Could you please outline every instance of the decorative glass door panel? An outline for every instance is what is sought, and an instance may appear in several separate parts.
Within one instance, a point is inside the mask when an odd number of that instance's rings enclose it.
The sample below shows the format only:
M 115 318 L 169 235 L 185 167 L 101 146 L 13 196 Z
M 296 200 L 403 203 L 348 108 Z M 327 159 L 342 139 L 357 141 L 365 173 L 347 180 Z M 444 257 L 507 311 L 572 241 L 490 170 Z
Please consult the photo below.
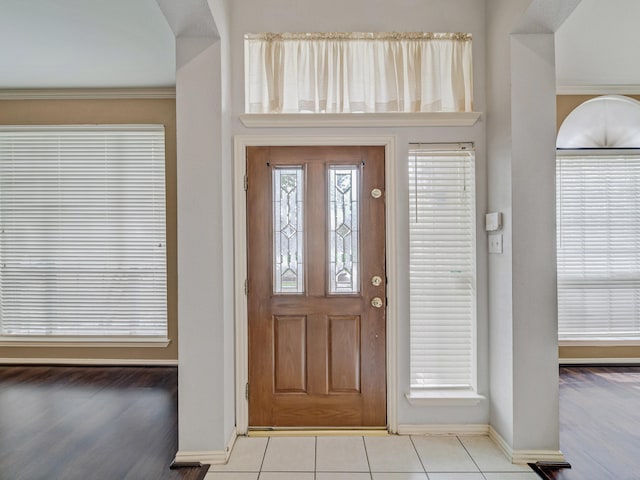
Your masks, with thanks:
M 384 305 L 385 289 L 384 147 L 249 147 L 247 151 L 248 317 L 249 343 L 249 428 L 296 427 L 382 427 L 386 426 L 385 313 Z
M 303 239 L 304 232 L 303 211 L 304 207 L 303 200 L 304 193 L 303 172 L 302 167 L 294 167 L 290 168 L 273 168 L 273 225 L 274 264 L 273 268 L 274 276 L 274 293 L 304 293 L 304 276 Z
M 359 287 L 359 172 L 359 166 L 331 166 L 328 171 L 329 235 L 329 290 L 330 294 L 345 293 L 359 293 Z

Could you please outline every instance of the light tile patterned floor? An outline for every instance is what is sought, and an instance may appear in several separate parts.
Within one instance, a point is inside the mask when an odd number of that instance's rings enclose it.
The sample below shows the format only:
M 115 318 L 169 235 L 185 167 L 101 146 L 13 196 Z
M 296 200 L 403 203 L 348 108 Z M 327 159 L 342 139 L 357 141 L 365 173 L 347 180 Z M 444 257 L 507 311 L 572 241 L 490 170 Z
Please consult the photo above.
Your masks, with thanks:
M 238 438 L 228 464 L 212 466 L 204 480 L 541 480 L 528 466 L 512 465 L 488 436 L 388 436 L 384 437 L 304 437 Z

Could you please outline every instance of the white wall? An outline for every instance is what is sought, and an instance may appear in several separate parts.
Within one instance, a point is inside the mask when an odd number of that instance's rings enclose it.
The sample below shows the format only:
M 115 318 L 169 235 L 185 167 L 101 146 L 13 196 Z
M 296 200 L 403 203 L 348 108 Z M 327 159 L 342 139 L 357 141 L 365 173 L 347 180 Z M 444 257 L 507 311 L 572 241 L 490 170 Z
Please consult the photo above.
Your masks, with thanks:
M 555 83 L 554 34 L 513 35 L 511 43 L 512 73 L 512 200 L 513 264 L 512 270 L 513 316 L 514 385 L 513 448 L 517 450 L 559 450 L 558 414 L 558 369 L 555 212 Z M 531 91 L 537 91 L 537 96 L 529 95 Z
M 490 324 L 489 334 L 490 358 L 491 423 L 510 445 L 513 441 L 512 421 L 513 415 L 513 353 L 512 346 L 513 326 L 511 289 L 512 281 L 512 243 L 511 134 L 511 120 L 510 77 L 511 73 L 510 32 L 518 18 L 522 16 L 528 4 L 527 0 L 513 1 L 487 0 L 487 99 L 489 107 L 487 133 L 489 185 L 488 210 L 503 212 L 503 254 L 489 254 L 488 267 L 489 300 L 488 305 Z
M 479 368 L 478 387 L 481 394 L 488 395 L 488 355 L 486 237 L 483 229 L 487 190 L 484 117 L 473 127 L 390 128 L 308 129 L 246 129 L 238 120 L 238 115 L 244 111 L 243 34 L 248 33 L 273 32 L 338 31 L 407 31 L 470 32 L 473 36 L 475 110 L 485 111 L 485 27 L 484 4 L 475 0 L 399 0 L 392 2 L 380 0 L 327 0 L 323 2 L 283 0 L 234 0 L 231 5 L 231 33 L 233 112 L 233 134 L 285 134 L 298 133 L 302 135 L 361 135 L 392 134 L 397 136 L 398 182 L 399 203 L 396 215 L 398 224 L 397 245 L 398 272 L 408 272 L 408 201 L 406 160 L 409 142 L 446 142 L 473 141 L 476 146 L 477 175 L 478 251 L 478 306 Z M 399 278 L 399 349 L 398 368 L 399 372 L 398 419 L 400 424 L 487 424 L 489 420 L 489 405 L 487 400 L 474 407 L 411 407 L 403 395 L 408 392 L 409 359 L 408 288 L 407 278 Z

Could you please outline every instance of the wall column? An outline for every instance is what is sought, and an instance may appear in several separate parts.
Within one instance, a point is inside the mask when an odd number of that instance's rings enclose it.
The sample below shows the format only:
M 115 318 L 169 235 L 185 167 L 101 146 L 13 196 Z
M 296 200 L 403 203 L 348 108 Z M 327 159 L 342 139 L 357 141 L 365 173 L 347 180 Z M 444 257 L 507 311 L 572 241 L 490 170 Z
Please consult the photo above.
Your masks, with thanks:
M 513 447 L 514 451 L 533 450 L 559 451 L 559 439 L 556 262 L 555 207 L 555 80 L 554 34 L 511 34 L 511 110 L 512 145 L 511 166 L 512 212 L 512 240 L 513 376 Z
M 489 312 L 491 412 L 492 434 L 515 462 L 546 460 L 563 461 L 559 446 L 555 202 L 555 70 L 554 33 L 580 0 L 487 0 L 488 94 L 487 122 L 489 211 L 503 211 L 503 254 L 489 254 Z
M 224 272 L 225 255 L 232 255 L 223 249 L 223 182 L 229 182 L 222 175 L 222 144 L 228 141 L 222 138 L 222 93 L 220 40 L 210 37 L 178 37 L 177 42 L 176 102 L 177 130 L 178 261 L 179 381 L 178 403 L 179 407 L 179 450 L 175 461 L 198 461 L 212 463 L 224 462 L 224 451 L 228 440 L 225 436 L 225 370 L 233 370 L 233 364 L 224 364 L 229 355 L 225 355 Z

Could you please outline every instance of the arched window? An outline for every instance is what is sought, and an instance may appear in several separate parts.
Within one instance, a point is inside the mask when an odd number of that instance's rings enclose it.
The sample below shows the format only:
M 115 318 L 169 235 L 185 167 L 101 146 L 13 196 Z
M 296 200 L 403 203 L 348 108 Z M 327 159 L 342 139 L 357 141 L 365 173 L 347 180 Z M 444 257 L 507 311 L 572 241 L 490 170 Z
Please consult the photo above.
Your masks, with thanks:
M 624 96 L 602 96 L 584 102 L 567 117 L 560 128 L 557 141 L 557 248 L 559 340 L 591 340 L 595 341 L 640 339 L 640 102 Z

